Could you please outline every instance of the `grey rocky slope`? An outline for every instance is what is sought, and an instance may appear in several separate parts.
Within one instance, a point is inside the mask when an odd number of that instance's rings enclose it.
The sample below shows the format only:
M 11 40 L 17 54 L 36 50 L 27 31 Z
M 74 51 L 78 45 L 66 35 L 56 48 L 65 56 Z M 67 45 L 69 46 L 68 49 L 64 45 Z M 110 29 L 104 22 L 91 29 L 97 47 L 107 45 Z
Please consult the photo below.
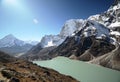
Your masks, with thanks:
M 104 54 L 104 55 L 97 58 L 92 59 L 94 60 L 88 61 L 91 63 L 101 65 L 105 67 L 112 68 L 113 69 L 120 70 L 120 44 L 118 43 L 116 43 L 116 48 L 110 52 L 106 54 Z
M 46 60 L 51 59 L 51 56 L 49 54 L 50 51 L 56 48 L 56 46 L 52 46 L 43 48 L 39 45 L 41 44 L 39 44 L 33 47 L 26 53 L 19 58 L 28 60 L 32 61 L 30 60 Z

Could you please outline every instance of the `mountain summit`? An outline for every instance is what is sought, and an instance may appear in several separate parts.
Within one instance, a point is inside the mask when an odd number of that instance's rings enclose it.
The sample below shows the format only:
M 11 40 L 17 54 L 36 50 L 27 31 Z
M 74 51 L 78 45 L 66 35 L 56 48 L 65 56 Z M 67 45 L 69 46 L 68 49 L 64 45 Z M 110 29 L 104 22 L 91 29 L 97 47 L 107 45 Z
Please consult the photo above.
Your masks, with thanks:
M 10 34 L 4 37 L 5 38 L 11 38 L 15 39 L 16 37 L 14 35 Z
M 0 50 L 9 54 L 12 55 L 22 54 L 26 52 L 32 47 L 35 45 L 32 45 L 36 43 L 32 43 L 20 40 L 13 35 L 11 34 L 8 35 L 4 37 L 5 38 L 0 39 Z
M 25 42 L 16 38 L 16 37 L 11 34 L 8 35 L 4 37 L 5 38 L 0 39 L 0 47 L 8 47 L 17 46 L 21 46 L 25 45 Z

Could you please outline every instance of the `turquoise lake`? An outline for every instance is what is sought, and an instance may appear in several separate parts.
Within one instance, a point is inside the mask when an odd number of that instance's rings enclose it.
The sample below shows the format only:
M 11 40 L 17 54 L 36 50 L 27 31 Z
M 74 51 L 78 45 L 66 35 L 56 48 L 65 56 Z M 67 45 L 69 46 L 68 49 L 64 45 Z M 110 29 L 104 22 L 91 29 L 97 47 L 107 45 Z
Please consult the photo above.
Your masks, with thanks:
M 51 60 L 43 61 L 33 61 L 33 63 L 35 63 L 40 66 L 44 67 L 51 68 L 61 73 L 62 74 L 68 75 L 71 76 L 79 81 L 84 82 L 120 82 L 120 71 L 118 71 L 106 68 L 100 66 L 87 63 L 81 61 L 73 60 L 70 59 L 65 57 L 57 57 Z

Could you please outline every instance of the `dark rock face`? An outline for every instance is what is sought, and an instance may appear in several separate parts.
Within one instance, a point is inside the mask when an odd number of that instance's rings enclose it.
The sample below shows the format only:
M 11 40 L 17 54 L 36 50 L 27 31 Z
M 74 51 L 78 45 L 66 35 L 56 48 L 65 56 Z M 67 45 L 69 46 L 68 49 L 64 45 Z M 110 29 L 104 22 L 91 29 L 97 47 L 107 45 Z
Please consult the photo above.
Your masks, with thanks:
M 93 44 L 92 44 L 90 48 L 90 52 L 93 56 L 97 57 L 105 54 L 106 53 L 107 53 L 113 50 L 114 48 L 115 50 L 115 46 L 111 44 L 111 43 L 104 40 L 95 40 Z
M 85 61 L 89 61 L 95 58 L 93 55 L 94 54 L 91 54 L 89 49 L 85 51 L 82 55 L 78 57 L 78 60 Z
M 92 38 L 90 37 L 84 38 L 79 41 L 76 40 L 76 37 L 68 37 L 62 44 L 55 49 L 50 52 L 49 55 L 58 56 L 64 56 L 68 57 L 72 55 L 73 54 L 77 56 L 82 55 L 80 54 L 84 53 L 84 51 L 88 49 L 92 44 Z
M 80 55 L 78 59 L 84 61 L 89 61 L 95 58 L 95 57 L 99 57 L 113 50 L 114 48 L 115 50 L 115 46 L 108 42 L 104 40 L 96 39 L 88 50 L 86 50 L 81 56 Z
M 120 45 L 118 44 L 117 43 L 118 47 L 117 45 L 116 48 L 110 52 L 105 54 L 104 55 L 90 61 L 90 63 L 97 64 L 98 64 L 105 67 L 111 68 L 117 70 L 119 70 L 120 72 Z
M 104 54 L 109 52 L 115 48 L 115 46 L 111 44 L 112 43 L 106 41 L 106 40 L 99 39 L 95 39 L 95 37 L 93 36 L 91 37 L 83 37 L 82 40 L 81 38 L 79 42 L 75 40 L 75 37 L 69 37 L 59 46 L 55 49 L 50 52 L 49 55 L 54 56 L 52 57 L 60 56 L 71 57 L 69 56 L 74 55 L 78 57 L 80 57 L 83 53 L 84 55 L 85 51 L 89 49 L 89 54 L 90 52 L 93 57 L 97 57 L 103 55 L 104 55 Z M 79 58 L 82 60 L 84 59 Z M 90 59 L 85 59 L 88 60 Z
M 11 77 L 10 82 L 20 82 L 20 80 L 16 78 L 12 78 Z
M 115 0 L 113 4 L 113 6 L 117 5 L 120 1 L 120 0 Z
M 112 30 L 120 32 L 120 26 L 118 27 L 116 27 L 112 29 Z

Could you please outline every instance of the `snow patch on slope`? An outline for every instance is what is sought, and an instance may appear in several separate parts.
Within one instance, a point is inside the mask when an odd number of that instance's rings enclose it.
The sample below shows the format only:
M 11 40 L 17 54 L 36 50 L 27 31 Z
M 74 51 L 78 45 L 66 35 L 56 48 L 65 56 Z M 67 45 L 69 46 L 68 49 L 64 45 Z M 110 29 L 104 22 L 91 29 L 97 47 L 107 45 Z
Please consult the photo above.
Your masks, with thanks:
M 53 40 L 49 41 L 47 45 L 44 46 L 47 47 L 48 47 L 56 45 L 52 43 L 54 42 L 52 41 Z
M 109 28 L 120 27 L 120 22 L 117 21 L 117 22 L 110 24 Z
M 57 46 L 61 44 L 64 40 L 64 38 L 63 38 L 58 35 L 45 35 L 41 40 L 41 47 L 43 48 L 53 46 Z
M 109 34 L 109 29 L 102 25 L 103 24 L 97 23 L 97 22 L 92 20 L 88 20 L 85 27 L 84 26 L 85 29 L 83 31 L 83 35 L 86 37 L 91 36 L 95 35 L 94 36 L 98 37 L 102 37 L 103 35 L 108 36 Z
M 120 36 L 120 32 L 116 31 L 112 31 L 111 33 L 110 31 L 110 35 Z

